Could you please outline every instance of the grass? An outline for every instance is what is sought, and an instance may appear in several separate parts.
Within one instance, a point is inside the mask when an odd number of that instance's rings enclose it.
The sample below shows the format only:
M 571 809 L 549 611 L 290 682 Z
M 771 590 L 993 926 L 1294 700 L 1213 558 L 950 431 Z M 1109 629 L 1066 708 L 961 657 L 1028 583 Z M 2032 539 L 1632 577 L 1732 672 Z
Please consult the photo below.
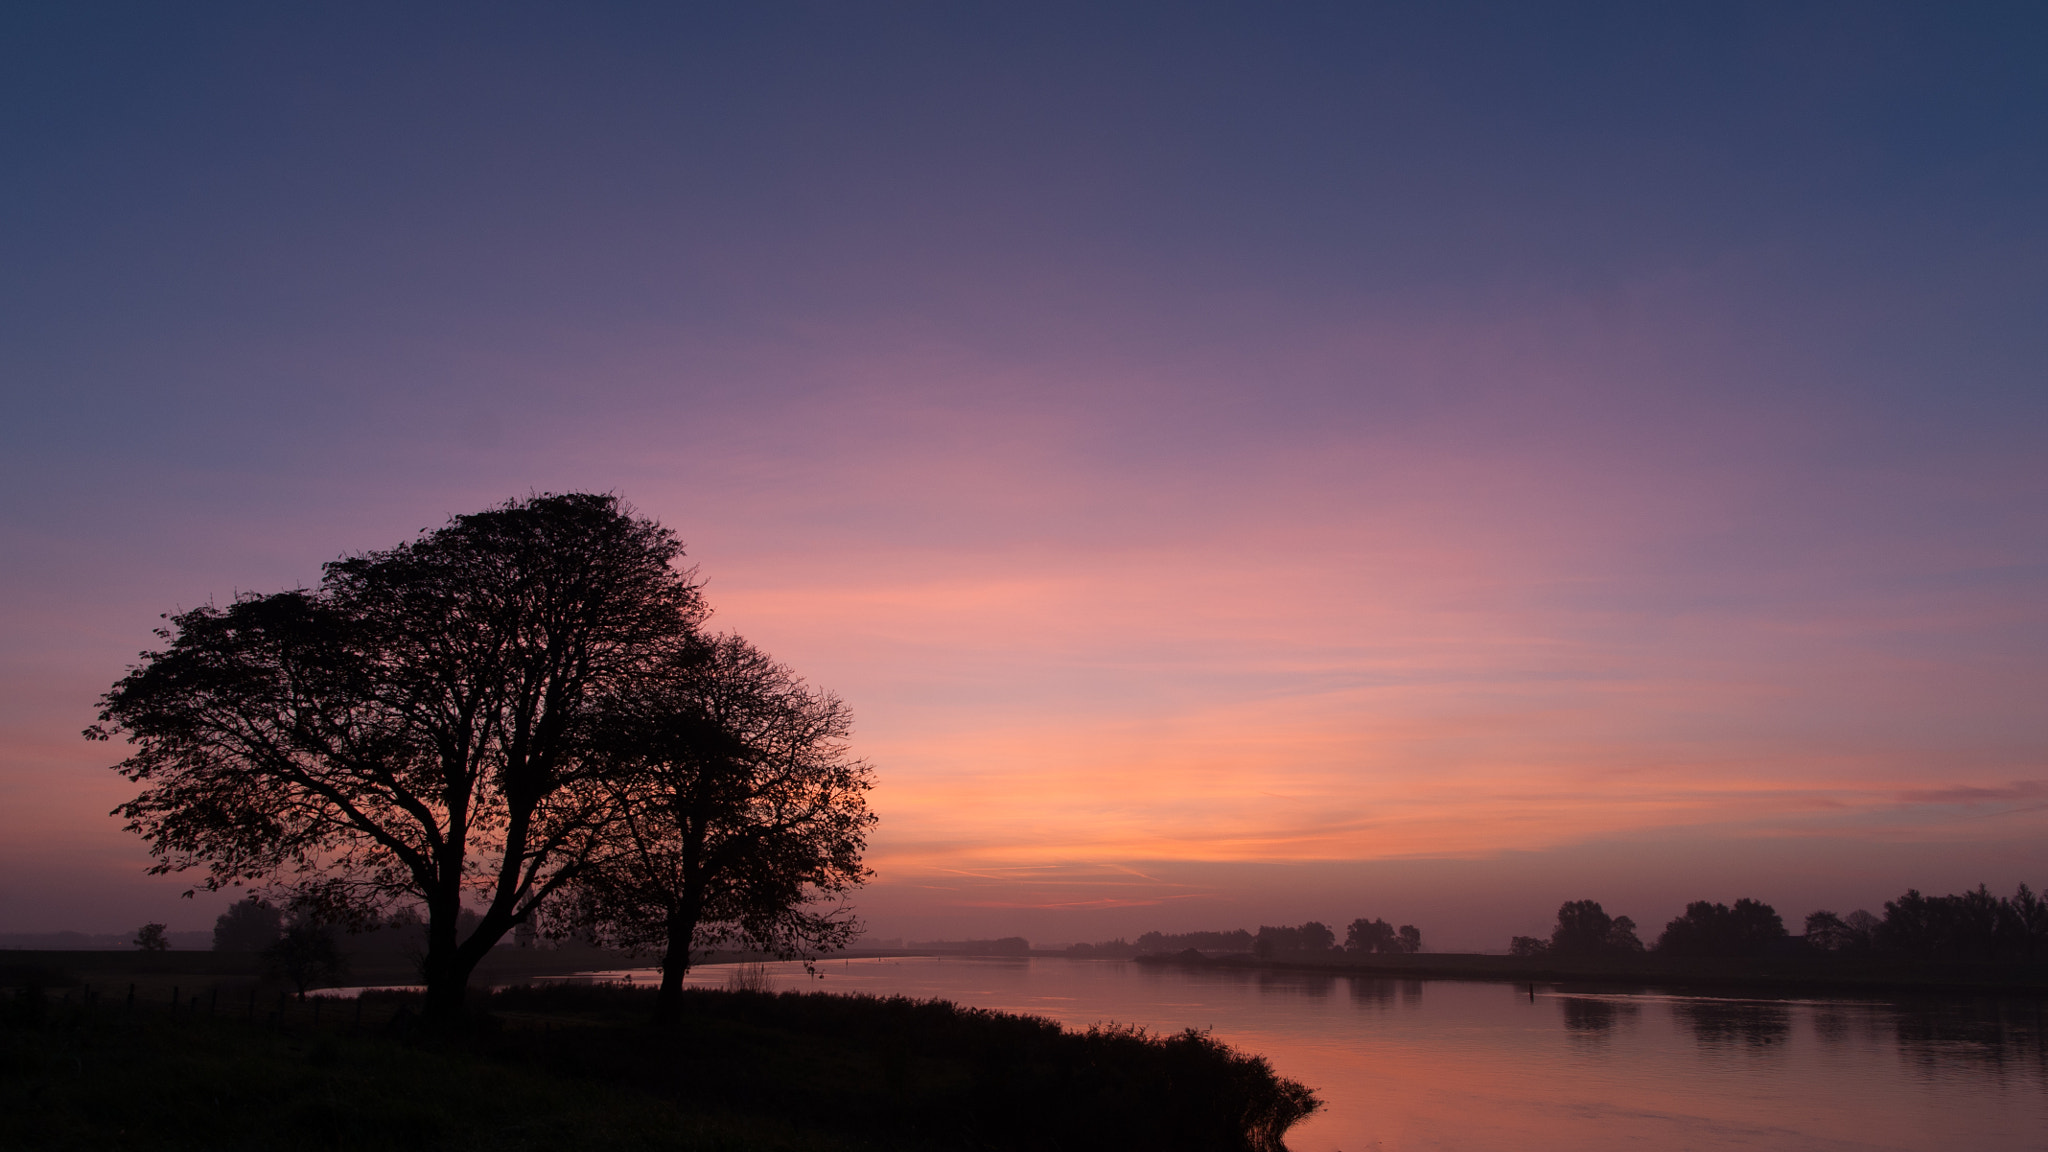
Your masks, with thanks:
M 691 990 L 684 1025 L 669 1033 L 647 1028 L 651 993 L 615 987 L 512 988 L 478 1001 L 481 1025 L 458 1039 L 427 1039 L 406 1026 L 417 1000 L 397 994 L 323 1005 L 268 1002 L 251 1015 L 244 1004 L 126 1002 L 124 995 L 87 1000 L 82 987 L 46 992 L 32 985 L 11 994 L 0 1030 L 0 1147 L 31 1149 L 493 1149 L 974 1149 L 1163 1147 L 1278 1152 L 1282 1132 L 1316 1105 L 1306 1089 L 1276 1077 L 1264 1062 L 1193 1033 L 1159 1037 L 1121 1028 L 1073 1032 L 1043 1020 L 931 1002 L 810 994 Z

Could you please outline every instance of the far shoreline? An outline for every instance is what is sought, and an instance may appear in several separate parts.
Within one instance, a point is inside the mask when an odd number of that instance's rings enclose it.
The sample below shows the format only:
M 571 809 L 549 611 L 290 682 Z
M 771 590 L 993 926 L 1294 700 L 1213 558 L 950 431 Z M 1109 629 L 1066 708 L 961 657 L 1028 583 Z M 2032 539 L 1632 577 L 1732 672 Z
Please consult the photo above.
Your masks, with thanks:
M 1128 961 L 1151 967 L 1182 967 L 1204 970 L 1355 976 L 1380 979 L 1477 981 L 1514 984 L 1593 985 L 1618 990 L 1661 988 L 1699 992 L 1766 994 L 1781 997 L 1806 993 L 1831 996 L 1955 995 L 2048 996 L 2048 964 L 1919 962 L 1889 957 L 1791 955 L 1744 958 L 1670 957 L 1650 953 L 1620 957 L 1532 958 L 1473 953 L 1429 953 L 1318 958 L 1263 959 L 1241 954 L 1206 956 L 1188 951 L 1176 954 L 1145 954 Z

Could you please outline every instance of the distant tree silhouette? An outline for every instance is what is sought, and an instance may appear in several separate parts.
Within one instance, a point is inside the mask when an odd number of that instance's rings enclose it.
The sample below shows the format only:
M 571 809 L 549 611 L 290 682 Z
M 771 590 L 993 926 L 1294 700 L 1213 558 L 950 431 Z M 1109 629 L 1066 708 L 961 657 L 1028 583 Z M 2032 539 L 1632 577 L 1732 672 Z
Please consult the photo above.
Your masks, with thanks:
M 1514 957 L 1529 958 L 1547 955 L 1551 947 L 1550 941 L 1542 938 L 1526 936 L 1513 936 L 1511 942 L 1509 954 Z
M 1636 935 L 1634 922 L 1628 917 L 1610 917 L 1596 900 L 1567 901 L 1560 908 L 1547 951 L 1562 956 L 1591 956 L 1624 954 L 1642 951 L 1642 946 Z
M 304 999 L 310 988 L 335 982 L 348 970 L 333 927 L 323 922 L 315 909 L 300 908 L 280 935 L 266 950 L 271 969 L 293 985 L 300 999 Z
M 1198 932 L 1167 934 L 1154 931 L 1141 934 L 1134 944 L 1138 952 L 1149 954 L 1176 952 L 1193 949 L 1203 952 L 1246 953 L 1254 951 L 1254 936 L 1243 928 L 1227 932 Z
M 158 952 L 167 950 L 169 946 L 165 924 L 152 922 L 144 925 L 137 932 L 133 942 L 138 949 L 147 952 Z
M 1772 906 L 1747 898 L 1737 899 L 1733 906 L 1704 901 L 1689 903 L 1684 914 L 1668 923 L 1657 944 L 1659 953 L 1687 956 L 1752 956 L 1762 954 L 1788 935 L 1781 918 Z
M 1843 919 L 1831 910 L 1816 910 L 1805 917 L 1804 932 L 1806 946 L 1810 949 L 1827 952 L 1846 952 L 1858 950 L 1856 936 Z
M 1344 949 L 1349 954 L 1410 954 L 1420 950 L 1421 932 L 1412 925 L 1401 926 L 1398 930 L 1384 920 L 1359 918 L 1348 927 Z
M 1372 954 L 1393 951 L 1396 940 L 1396 929 L 1382 919 L 1367 920 L 1362 918 L 1353 921 L 1348 928 L 1344 947 L 1347 952 L 1357 954 Z
M 213 934 L 213 950 L 219 951 L 261 952 L 276 941 L 283 930 L 283 913 L 261 897 L 251 896 L 232 905 L 217 918 Z
M 1320 922 L 1310 921 L 1298 926 L 1261 926 L 1253 942 L 1253 954 L 1262 959 L 1292 956 L 1307 957 L 1325 957 L 1336 948 L 1335 932 Z
M 1955 896 L 1927 897 L 1912 888 L 1897 900 L 1885 903 L 1885 916 L 1874 932 L 1877 945 L 1881 950 L 1927 959 L 1948 958 L 1989 959 L 1996 954 L 2000 940 L 2001 902 L 1982 886 Z
M 165 642 L 108 692 L 91 738 L 128 737 L 136 747 L 117 769 L 143 791 L 117 811 L 150 843 L 158 874 L 204 867 L 209 890 L 253 880 L 274 881 L 337 917 L 366 922 L 392 902 L 419 902 L 427 910 L 426 1015 L 436 1022 L 460 1017 L 469 973 L 505 933 L 535 913 L 591 857 L 608 814 L 592 739 L 603 727 L 605 701 L 628 696 L 666 651 L 690 638 L 704 611 L 673 534 L 606 495 L 542 495 L 461 517 L 396 548 L 330 562 L 318 589 L 249 596 L 171 616 Z M 468 898 L 481 898 L 476 931 L 461 937 L 457 920 Z
M 2033 892 L 2025 883 L 2020 883 L 2014 896 L 2002 902 L 2000 924 L 2000 940 L 2002 947 L 2009 949 L 2021 959 L 2028 962 L 2036 960 L 2048 947 L 2048 901 Z
M 835 901 L 869 875 L 860 861 L 874 818 L 865 805 L 872 770 L 849 753 L 850 714 L 838 698 L 807 686 L 797 675 L 734 635 L 677 648 L 659 675 L 613 703 L 616 719 L 603 738 L 618 767 L 607 779 L 617 831 L 576 884 L 566 923 L 614 946 L 658 951 L 663 972 L 656 1019 L 672 1024 L 680 1013 L 682 985 L 695 946 L 738 940 L 789 957 L 840 948 L 861 930 Z

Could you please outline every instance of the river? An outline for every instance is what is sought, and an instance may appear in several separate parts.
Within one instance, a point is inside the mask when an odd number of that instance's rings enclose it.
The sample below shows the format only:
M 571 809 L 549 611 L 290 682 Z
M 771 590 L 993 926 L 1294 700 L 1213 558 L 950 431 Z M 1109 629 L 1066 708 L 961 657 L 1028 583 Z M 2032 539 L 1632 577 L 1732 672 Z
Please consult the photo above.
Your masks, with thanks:
M 814 979 L 797 964 L 769 964 L 761 974 L 775 988 L 949 999 L 959 1004 L 1042 1015 L 1076 1027 L 1111 1020 L 1161 1030 L 1203 1028 L 1315 1088 L 1327 1107 L 1289 1134 L 1292 1152 L 1442 1149 L 1475 1152 L 1658 1150 L 2048 1150 L 2048 1005 L 2036 1000 L 1764 1000 L 1587 991 L 1543 986 L 1167 968 L 1058 958 L 920 957 L 822 962 Z M 714 965 L 691 973 L 693 985 L 724 986 L 736 970 Z

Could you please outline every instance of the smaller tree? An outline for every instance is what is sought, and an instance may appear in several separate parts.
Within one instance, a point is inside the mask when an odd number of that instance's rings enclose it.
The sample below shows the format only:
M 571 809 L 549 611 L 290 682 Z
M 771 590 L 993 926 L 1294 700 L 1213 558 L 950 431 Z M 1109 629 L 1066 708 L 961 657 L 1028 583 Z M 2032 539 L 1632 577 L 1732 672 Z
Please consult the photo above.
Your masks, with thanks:
M 1551 951 L 1563 955 L 1599 955 L 1608 951 L 1608 945 L 1614 921 L 1596 900 L 1567 901 L 1560 907 L 1551 938 Z
M 1998 949 L 2005 902 L 1991 895 L 1982 884 L 1976 889 L 1946 896 L 1925 896 L 1911 888 L 1896 901 L 1887 901 L 1883 920 L 1874 931 L 1876 945 L 1883 950 L 1926 958 L 1990 959 Z
M 332 926 L 323 922 L 309 909 L 301 909 L 266 952 L 272 969 L 292 984 L 302 1001 L 311 987 L 334 984 L 346 971 L 347 966 Z
M 1547 955 L 1551 947 L 1550 942 L 1541 938 L 1526 936 L 1514 936 L 1511 940 L 1509 955 L 1519 958 L 1533 958 Z
M 1753 956 L 1761 954 L 1787 935 L 1781 918 L 1771 906 L 1749 898 L 1741 898 L 1731 906 L 1699 900 L 1688 905 L 1684 914 L 1668 923 L 1657 944 L 1658 952 L 1686 956 Z
M 680 1016 L 682 983 L 695 946 L 735 940 L 793 959 L 841 948 L 861 931 L 839 899 L 869 875 L 860 861 L 874 817 L 865 806 L 872 769 L 849 753 L 850 715 L 836 696 L 809 688 L 797 675 L 734 635 L 678 647 L 656 677 L 616 703 L 617 722 L 604 737 L 616 769 L 605 777 L 612 796 L 610 846 L 577 882 L 565 925 L 617 947 L 659 952 L 663 974 L 656 1010 L 657 1022 L 671 1024 Z
M 2002 947 L 2014 951 L 2023 961 L 2032 962 L 2048 940 L 2048 901 L 2033 892 L 2025 883 L 2021 883 L 2014 896 L 2001 902 L 1999 931 Z
M 1414 925 L 1404 925 L 1397 929 L 1382 919 L 1368 920 L 1360 917 L 1348 927 L 1344 951 L 1353 954 L 1411 954 L 1420 950 L 1421 933 Z
M 1869 912 L 1858 910 L 1845 919 L 1828 910 L 1819 910 L 1807 915 L 1804 923 L 1806 944 L 1809 949 L 1832 953 L 1851 953 L 1868 951 L 1872 944 L 1872 930 L 1878 922 Z
M 1321 922 L 1310 921 L 1297 926 L 1261 926 L 1253 942 L 1253 954 L 1262 959 L 1293 955 L 1306 956 L 1323 956 L 1337 949 L 1335 932 Z
M 231 906 L 217 918 L 213 936 L 213 950 L 227 952 L 261 952 L 268 948 L 278 939 L 283 927 L 283 913 L 261 897 L 251 896 Z
M 1645 952 L 1645 947 L 1638 937 L 1635 924 L 1631 918 L 1626 915 L 1615 917 L 1611 923 L 1607 939 L 1608 951 L 1615 954 L 1640 953 Z
M 169 945 L 166 933 L 166 924 L 151 922 L 141 927 L 137 932 L 133 942 L 138 949 L 147 952 L 159 952 L 168 950 Z
M 1344 947 L 1346 952 L 1354 954 L 1376 954 L 1394 951 L 1397 937 L 1395 928 L 1382 919 L 1369 920 L 1361 918 L 1353 921 L 1348 928 Z

